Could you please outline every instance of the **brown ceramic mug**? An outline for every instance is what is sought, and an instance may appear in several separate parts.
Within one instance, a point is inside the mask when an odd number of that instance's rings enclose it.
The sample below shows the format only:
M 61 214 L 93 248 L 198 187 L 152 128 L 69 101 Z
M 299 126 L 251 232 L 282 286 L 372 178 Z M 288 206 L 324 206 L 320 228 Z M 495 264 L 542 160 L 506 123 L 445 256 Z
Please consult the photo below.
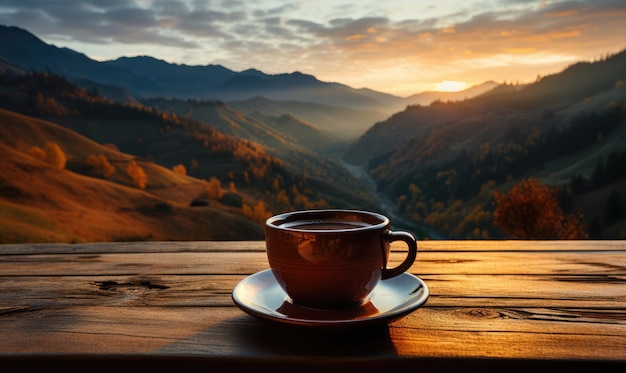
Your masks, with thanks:
M 362 304 L 380 281 L 402 274 L 410 268 L 414 262 L 417 254 L 417 240 L 408 232 L 390 230 L 390 222 L 388 218 L 378 213 L 355 210 L 302 210 L 277 215 L 267 219 L 265 226 L 265 236 L 267 255 L 270 267 L 278 283 L 292 300 L 294 304 L 315 308 L 336 308 L 353 306 Z M 391 241 L 405 241 L 408 248 L 408 255 L 398 267 L 387 268 Z

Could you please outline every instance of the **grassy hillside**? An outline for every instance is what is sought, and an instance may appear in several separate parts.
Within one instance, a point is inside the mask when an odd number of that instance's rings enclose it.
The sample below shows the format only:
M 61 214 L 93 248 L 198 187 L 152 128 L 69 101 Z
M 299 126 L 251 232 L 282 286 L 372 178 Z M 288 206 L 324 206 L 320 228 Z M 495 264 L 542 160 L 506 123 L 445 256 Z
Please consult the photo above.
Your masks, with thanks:
M 143 101 L 145 105 L 155 108 L 163 112 L 171 112 L 183 117 L 193 118 L 209 125 L 224 134 L 262 144 L 267 151 L 278 156 L 288 150 L 304 153 L 308 152 L 323 153 L 336 152 L 340 141 L 330 132 L 322 131 L 308 123 L 306 123 L 291 115 L 272 115 L 257 113 L 245 113 L 218 101 L 208 101 L 165 99 L 151 99 Z
M 134 157 L 103 146 L 55 124 L 6 111 L 0 110 L 0 168 L 0 242 L 63 242 L 149 240 L 204 240 L 261 239 L 263 234 L 260 225 L 242 215 L 239 210 L 220 205 L 216 200 L 210 206 L 190 207 L 190 202 L 205 193 L 206 185 L 204 181 L 180 174 L 150 162 L 138 161 L 150 181 L 146 190 L 137 188 L 125 171 L 125 167 Z M 66 168 L 59 169 L 28 154 L 32 147 L 44 148 L 47 143 L 56 143 L 67 157 Z M 116 168 L 115 173 L 107 177 L 96 175 L 84 164 L 88 155 L 105 155 Z
M 2 144 L 27 157 L 33 147 L 43 148 L 50 143 L 57 144 L 67 159 L 64 171 L 107 182 L 86 187 L 106 195 L 119 194 L 103 187 L 109 183 L 135 190 L 139 186 L 126 169 L 134 160 L 146 175 L 145 189 L 138 188 L 154 200 L 121 208 L 117 212 L 139 211 L 142 218 L 158 225 L 163 217 L 173 224 L 156 228 L 157 233 L 118 234 L 110 238 L 121 239 L 184 238 L 231 239 L 262 238 L 262 221 L 272 214 L 295 209 L 331 207 L 377 209 L 376 200 L 349 177 L 345 177 L 345 170 L 310 150 L 296 152 L 297 142 L 284 149 L 284 161 L 269 153 L 257 142 L 227 135 L 204 122 L 167 113 L 137 104 L 121 104 L 104 99 L 94 91 L 90 92 L 81 89 L 58 76 L 37 73 L 26 75 L 0 77 L 0 107 L 4 106 L 2 125 Z M 115 172 L 105 177 L 87 160 L 91 156 L 104 156 Z M 179 221 L 195 231 L 184 236 L 176 227 Z M 244 231 L 239 233 L 230 226 L 232 221 L 243 221 Z M 7 215 L 21 203 L 7 198 L 13 204 L 6 208 Z M 77 233 L 77 239 L 104 239 Z M 274 126 L 292 125 L 276 119 Z M 3 162 L 17 162 L 18 158 L 6 158 Z M 42 187 L 47 182 L 54 184 L 55 180 L 42 180 Z M 219 224 L 213 225 L 212 213 Z M 289 139 L 290 135 L 284 133 L 282 139 Z M 79 182 L 68 178 L 67 183 Z M 24 173 L 20 178 L 32 177 Z
M 362 208 L 373 208 L 373 196 L 369 195 L 369 187 L 363 182 L 352 177 L 338 161 L 337 157 L 342 145 L 330 132 L 321 131 L 310 124 L 290 115 L 274 116 L 258 112 L 246 114 L 218 101 L 177 100 L 155 99 L 143 101 L 145 104 L 164 112 L 174 113 L 184 118 L 191 118 L 206 124 L 224 134 L 261 145 L 268 154 L 280 160 L 284 168 L 295 174 L 305 175 L 307 179 L 306 184 L 316 186 L 315 190 L 324 194 L 325 201 L 334 206 L 352 206 Z M 168 144 L 173 140 L 168 139 Z

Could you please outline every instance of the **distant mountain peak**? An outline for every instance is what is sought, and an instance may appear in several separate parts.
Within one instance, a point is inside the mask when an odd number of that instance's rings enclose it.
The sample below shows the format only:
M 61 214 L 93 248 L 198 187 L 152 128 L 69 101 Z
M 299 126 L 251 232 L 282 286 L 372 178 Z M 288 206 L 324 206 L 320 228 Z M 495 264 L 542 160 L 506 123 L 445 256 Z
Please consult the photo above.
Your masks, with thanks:
M 145 55 L 141 55 L 137 56 L 122 56 L 114 60 L 117 61 L 134 61 L 151 62 L 168 63 L 165 61 L 151 56 Z
M 267 75 L 258 69 L 250 68 L 239 73 L 242 75 L 249 76 L 264 77 Z
M 313 75 L 303 73 L 299 71 L 295 71 L 287 75 L 298 76 L 304 76 L 313 77 Z

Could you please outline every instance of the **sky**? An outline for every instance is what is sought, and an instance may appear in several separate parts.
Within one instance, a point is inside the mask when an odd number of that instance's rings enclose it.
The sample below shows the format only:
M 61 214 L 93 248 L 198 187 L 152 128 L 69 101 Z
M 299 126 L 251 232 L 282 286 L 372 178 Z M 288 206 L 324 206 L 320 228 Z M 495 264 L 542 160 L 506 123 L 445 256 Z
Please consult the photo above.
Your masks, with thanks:
M 313 75 L 320 80 L 345 84 L 355 88 L 367 88 L 404 97 L 424 91 L 441 90 L 457 90 L 491 80 L 501 83 L 529 83 L 541 76 L 557 73 L 575 62 L 597 60 L 626 49 L 626 0 L 537 1 L 525 0 L 441 0 L 437 1 L 401 0 L 303 0 L 297 1 L 245 0 L 0 0 L 0 24 L 26 29 L 48 44 L 72 49 L 98 61 L 145 55 L 176 64 L 195 65 L 218 64 L 237 72 L 252 68 L 268 74 L 300 72 Z

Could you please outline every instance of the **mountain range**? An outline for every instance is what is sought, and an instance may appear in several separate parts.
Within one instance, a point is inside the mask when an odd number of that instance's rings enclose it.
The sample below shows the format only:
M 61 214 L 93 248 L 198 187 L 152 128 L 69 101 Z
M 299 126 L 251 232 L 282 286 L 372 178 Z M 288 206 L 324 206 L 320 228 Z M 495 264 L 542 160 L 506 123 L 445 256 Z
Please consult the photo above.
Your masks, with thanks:
M 309 120 L 313 123 L 328 127 L 326 118 L 317 119 L 314 113 L 327 112 L 340 127 L 333 127 L 353 139 L 374 123 L 410 105 L 427 104 L 436 100 L 452 100 L 468 98 L 485 92 L 496 86 L 496 82 L 489 82 L 458 92 L 423 92 L 404 98 L 368 89 L 355 89 L 343 84 L 331 82 L 322 82 L 313 76 L 298 72 L 270 75 L 254 69 L 237 72 L 220 65 L 192 66 L 181 64 L 172 64 L 149 56 L 123 57 L 114 60 L 98 62 L 76 51 L 47 44 L 29 32 L 20 28 L 0 25 L 0 71 L 24 72 L 37 71 L 51 72 L 61 75 L 87 89 L 96 89 L 104 95 L 116 100 L 133 101 L 139 99 L 170 98 L 204 100 L 236 101 L 243 110 L 250 110 L 252 103 L 241 103 L 261 97 L 267 100 L 275 101 L 273 105 L 287 108 L 284 112 Z
M 580 62 L 526 85 L 487 83 L 459 92 L 423 92 L 404 98 L 364 88 L 358 90 L 339 83 L 328 83 L 299 72 L 271 75 L 252 69 L 238 73 L 220 65 L 194 66 L 172 64 L 147 56 L 97 62 L 78 52 L 46 44 L 23 28 L 0 26 L 0 72 L 4 73 L 0 90 L 3 138 L 0 144 L 9 155 L 0 159 L 3 169 L 14 170 L 0 181 L 0 208 L 5 236 L 18 240 L 47 240 L 185 239 L 180 227 L 187 225 L 194 230 L 189 239 L 231 239 L 242 226 L 252 239 L 262 238 L 259 222 L 268 214 L 297 208 L 332 207 L 371 209 L 390 214 L 395 222 L 425 238 L 499 238 L 503 235 L 491 224 L 492 192 L 505 190 L 523 178 L 537 177 L 558 189 L 562 203 L 568 211 L 581 210 L 593 238 L 626 237 L 625 199 L 626 183 L 614 164 L 620 164 L 625 152 L 626 51 L 591 62 Z M 100 189 L 101 194 L 118 197 L 106 199 L 122 222 L 130 216 L 141 221 L 136 232 L 125 223 L 126 232 L 119 233 L 114 223 L 110 233 L 95 234 L 94 227 L 73 228 L 71 216 L 90 216 L 96 222 L 98 215 L 81 196 Z M 51 179 L 45 167 L 30 158 L 32 148 L 42 148 L 51 142 L 59 144 L 67 157 L 67 166 Z M 117 162 L 116 173 L 104 178 L 85 159 L 97 153 Z M 124 170 L 134 160 L 149 174 L 146 188 L 138 190 Z M 64 203 L 53 203 L 32 188 L 44 189 L 49 182 L 56 186 L 53 190 Z M 222 223 L 225 227 L 198 231 L 201 219 Z M 30 238 L 25 231 L 37 232 L 40 226 L 49 227 L 42 233 Z M 86 141 L 96 143 L 89 151 L 78 151 Z M 178 222 L 164 230 L 163 219 Z M 607 216 L 607 203 L 619 208 Z M 71 131 L 72 137 L 58 135 L 56 131 Z M 214 195 L 215 179 L 222 192 Z M 130 193 L 135 198 L 123 198 L 119 193 Z M 172 170 L 187 167 L 183 175 Z M 100 227 L 116 220 L 109 217 Z M 115 207 L 114 199 L 126 202 Z

